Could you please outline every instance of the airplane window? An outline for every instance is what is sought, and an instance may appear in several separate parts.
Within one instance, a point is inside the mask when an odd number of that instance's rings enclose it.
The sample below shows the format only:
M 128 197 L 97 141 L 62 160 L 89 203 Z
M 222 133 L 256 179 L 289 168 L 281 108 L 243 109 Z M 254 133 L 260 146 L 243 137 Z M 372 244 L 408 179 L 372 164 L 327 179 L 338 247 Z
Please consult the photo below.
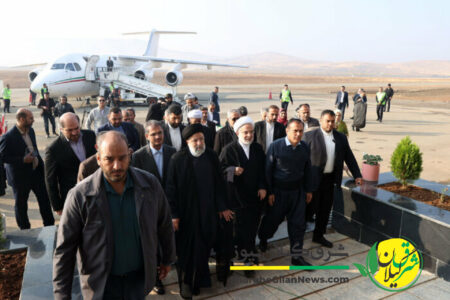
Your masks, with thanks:
M 72 63 L 68 63 L 65 68 L 66 70 L 75 71 L 75 69 Z
M 51 69 L 54 70 L 60 69 L 64 69 L 65 65 L 64 63 L 56 63 L 52 65 Z
M 80 71 L 81 69 L 80 65 L 78 63 L 74 63 L 74 68 L 75 66 L 76 71 Z

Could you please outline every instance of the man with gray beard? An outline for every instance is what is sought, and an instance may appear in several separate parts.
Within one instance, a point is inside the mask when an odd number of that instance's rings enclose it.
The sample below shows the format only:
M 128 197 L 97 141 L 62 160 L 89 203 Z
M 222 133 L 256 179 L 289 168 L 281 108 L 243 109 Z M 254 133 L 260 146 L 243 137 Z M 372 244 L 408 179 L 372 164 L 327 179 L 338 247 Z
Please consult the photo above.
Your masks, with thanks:
M 266 196 L 265 169 L 265 154 L 262 148 L 263 147 L 254 141 L 254 122 L 250 117 L 244 116 L 235 122 L 234 129 L 239 139 L 231 143 L 226 146 L 221 153 L 220 158 L 222 171 L 225 173 L 229 185 L 229 198 L 232 202 L 231 207 L 236 214 L 236 219 L 234 223 L 235 241 L 239 255 L 238 259 L 247 264 L 257 264 L 259 263 L 256 253 L 255 241 L 260 218 L 263 201 Z M 255 271 L 245 271 L 246 277 L 251 277 Z M 242 254 L 246 252 L 247 256 Z
M 218 156 L 213 151 L 205 146 L 204 126 L 200 124 L 193 124 L 188 126 L 183 130 L 182 135 L 188 146 L 173 155 L 169 167 L 167 180 L 165 189 L 171 208 L 173 226 L 176 234 L 176 245 L 178 260 L 176 265 L 181 296 L 186 299 L 191 299 L 192 295 L 198 295 L 201 287 L 211 287 L 211 281 L 208 264 L 209 255 L 212 247 L 217 238 L 219 218 L 223 218 L 227 222 L 231 221 L 233 214 L 226 206 L 226 193 L 223 179 L 220 173 Z

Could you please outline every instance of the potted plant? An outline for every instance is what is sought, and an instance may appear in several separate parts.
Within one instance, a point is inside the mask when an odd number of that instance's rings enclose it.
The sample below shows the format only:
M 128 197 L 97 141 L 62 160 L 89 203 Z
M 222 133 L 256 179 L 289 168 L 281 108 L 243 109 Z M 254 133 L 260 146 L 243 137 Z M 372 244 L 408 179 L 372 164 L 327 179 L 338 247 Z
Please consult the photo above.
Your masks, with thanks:
M 408 182 L 418 179 L 422 170 L 422 154 L 419 148 L 416 144 L 412 142 L 409 136 L 404 137 L 397 146 L 391 157 L 391 170 L 394 176 L 399 180 L 402 185 L 403 190 L 407 188 Z
M 363 158 L 362 172 L 362 176 L 365 181 L 378 181 L 379 176 L 380 168 L 379 162 L 383 160 L 382 159 L 379 155 L 372 155 L 364 153 Z

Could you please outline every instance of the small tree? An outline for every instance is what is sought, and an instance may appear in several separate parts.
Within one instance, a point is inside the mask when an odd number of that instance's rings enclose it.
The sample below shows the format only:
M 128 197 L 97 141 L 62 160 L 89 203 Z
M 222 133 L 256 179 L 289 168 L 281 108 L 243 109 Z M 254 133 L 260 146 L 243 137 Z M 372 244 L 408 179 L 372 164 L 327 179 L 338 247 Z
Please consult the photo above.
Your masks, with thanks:
M 419 178 L 420 174 L 422 170 L 422 154 L 419 148 L 416 144 L 412 142 L 409 136 L 407 136 L 401 140 L 394 151 L 391 157 L 391 170 L 396 178 L 397 177 L 405 190 L 408 182 Z
M 4 231 L 3 224 L 3 216 L 0 212 L 0 249 L 2 249 L 3 244 L 6 240 L 4 236 L 3 235 L 3 229 Z

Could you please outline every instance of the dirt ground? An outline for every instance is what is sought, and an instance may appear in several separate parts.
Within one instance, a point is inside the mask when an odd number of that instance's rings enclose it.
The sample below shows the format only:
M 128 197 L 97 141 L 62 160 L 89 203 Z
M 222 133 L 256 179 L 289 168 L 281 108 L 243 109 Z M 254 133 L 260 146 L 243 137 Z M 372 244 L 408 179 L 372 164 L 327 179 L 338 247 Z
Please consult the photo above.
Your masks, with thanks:
M 341 85 L 345 85 L 351 96 L 360 86 L 368 91 L 368 102 L 367 125 L 360 133 L 351 131 L 352 102 L 345 113 L 345 121 L 350 131 L 349 143 L 359 164 L 361 164 L 363 153 L 378 154 L 382 156 L 381 172 L 390 171 L 390 158 L 398 142 L 407 135 L 419 146 L 423 154 L 423 171 L 420 177 L 427 180 L 450 184 L 450 107 L 450 79 L 367 78 L 319 77 L 290 76 L 274 74 L 262 74 L 186 72 L 184 82 L 178 89 L 178 95 L 182 96 L 187 92 L 194 92 L 199 98 L 201 104 L 207 104 L 212 88 L 217 85 L 220 87 L 221 119 L 225 120 L 227 110 L 244 105 L 248 107 L 250 117 L 259 121 L 261 108 L 274 104 L 279 104 L 278 95 L 283 84 L 287 82 L 292 90 L 294 105 L 289 105 L 288 116 L 295 116 L 295 108 L 303 102 L 311 105 L 312 116 L 318 118 L 323 109 L 333 109 L 337 91 Z M 383 123 L 376 122 L 375 99 L 374 94 L 378 86 L 385 86 L 389 81 L 396 92 L 391 107 L 391 112 L 385 113 Z M 11 81 L 12 90 L 11 113 L 5 116 L 10 128 L 15 122 L 15 113 L 19 107 L 28 106 L 28 83 L 22 77 L 18 76 L 21 81 Z M 0 211 L 7 215 L 7 231 L 16 228 L 14 216 L 14 204 L 12 190 L 8 187 L 6 195 L 0 198 Z M 45 138 L 43 122 L 38 109 L 34 105 L 31 109 L 35 118 L 34 128 L 37 135 L 37 142 L 41 156 L 44 156 L 45 147 L 54 140 Z M 29 204 L 29 213 L 32 227 L 41 227 L 42 223 L 34 196 L 31 194 Z M 147 111 L 147 107 L 136 107 L 137 122 L 144 122 Z M 88 112 L 91 107 L 80 107 L 81 102 L 70 99 L 81 119 L 84 111 Z M 9 77 L 0 71 L 0 78 L 6 83 Z M 269 92 L 272 92 L 273 100 L 268 100 Z M 23 88 L 17 88 L 22 80 Z

